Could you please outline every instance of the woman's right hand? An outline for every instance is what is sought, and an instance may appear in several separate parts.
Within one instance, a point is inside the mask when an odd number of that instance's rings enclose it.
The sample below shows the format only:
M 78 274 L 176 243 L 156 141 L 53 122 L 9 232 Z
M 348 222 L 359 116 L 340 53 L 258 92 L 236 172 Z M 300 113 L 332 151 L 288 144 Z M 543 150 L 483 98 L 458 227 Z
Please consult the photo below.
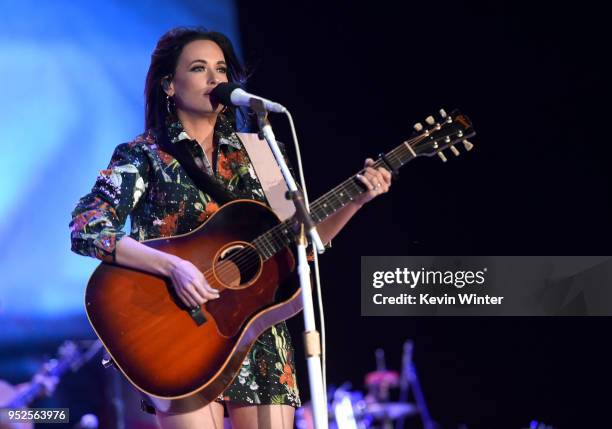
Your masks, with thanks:
M 180 259 L 174 264 L 170 271 L 170 278 L 177 294 L 183 303 L 190 308 L 194 308 L 202 305 L 208 301 L 219 298 L 219 291 L 211 287 L 200 270 L 193 264 L 186 260 Z
M 184 304 L 190 308 L 194 308 L 205 303 L 209 300 L 219 298 L 219 292 L 210 286 L 201 272 L 194 264 L 177 256 L 150 247 L 128 236 L 124 236 L 116 246 L 116 264 L 162 276 L 170 279 L 178 296 Z

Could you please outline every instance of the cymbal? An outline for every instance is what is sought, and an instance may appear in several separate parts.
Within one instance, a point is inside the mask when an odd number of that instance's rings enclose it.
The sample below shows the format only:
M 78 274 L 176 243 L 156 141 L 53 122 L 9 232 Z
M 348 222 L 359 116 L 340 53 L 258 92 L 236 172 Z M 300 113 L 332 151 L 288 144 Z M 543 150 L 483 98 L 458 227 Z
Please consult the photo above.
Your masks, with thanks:
M 379 403 L 375 402 L 373 403 L 365 404 L 365 407 L 361 411 L 363 415 L 368 415 L 378 419 L 394 419 L 414 415 L 418 413 L 418 409 L 414 404 L 398 402 L 393 402 Z
M 383 384 L 394 386 L 398 385 L 400 376 L 397 371 L 385 370 L 378 371 L 374 371 L 366 374 L 365 381 L 366 386 L 377 386 Z

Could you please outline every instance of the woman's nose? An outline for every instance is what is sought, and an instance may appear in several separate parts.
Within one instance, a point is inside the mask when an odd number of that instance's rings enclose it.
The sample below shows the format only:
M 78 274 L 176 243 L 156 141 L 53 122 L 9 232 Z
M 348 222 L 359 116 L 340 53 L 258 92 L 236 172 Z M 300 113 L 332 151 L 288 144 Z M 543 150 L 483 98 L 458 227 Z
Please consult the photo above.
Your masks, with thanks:
M 208 76 L 208 84 L 211 85 L 215 85 L 219 83 L 221 81 L 219 76 L 213 71 L 211 71 Z

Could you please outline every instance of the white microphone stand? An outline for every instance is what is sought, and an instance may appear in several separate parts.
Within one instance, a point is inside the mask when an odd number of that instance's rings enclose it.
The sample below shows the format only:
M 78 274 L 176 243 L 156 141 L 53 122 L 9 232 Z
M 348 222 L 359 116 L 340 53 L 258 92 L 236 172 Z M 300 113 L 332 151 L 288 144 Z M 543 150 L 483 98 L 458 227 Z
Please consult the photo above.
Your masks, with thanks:
M 306 208 L 303 196 L 296 184 L 285 161 L 284 157 L 278 146 L 271 126 L 267 118 L 267 112 L 261 100 L 256 98 L 250 98 L 250 107 L 257 115 L 260 134 L 268 143 L 277 161 L 289 190 L 288 198 L 292 200 L 296 208 L 296 218 L 299 224 L 299 235 L 297 241 L 298 271 L 301 287 L 305 330 L 304 334 L 304 344 L 309 376 L 309 381 L 314 418 L 315 429 L 328 429 L 328 416 L 326 398 L 323 386 L 323 378 L 321 364 L 321 350 L 320 335 L 316 328 L 310 278 L 310 269 L 307 258 L 306 249 L 308 244 L 305 235 L 305 230 L 309 233 L 313 246 L 318 253 L 323 253 L 324 247 L 313 222 Z

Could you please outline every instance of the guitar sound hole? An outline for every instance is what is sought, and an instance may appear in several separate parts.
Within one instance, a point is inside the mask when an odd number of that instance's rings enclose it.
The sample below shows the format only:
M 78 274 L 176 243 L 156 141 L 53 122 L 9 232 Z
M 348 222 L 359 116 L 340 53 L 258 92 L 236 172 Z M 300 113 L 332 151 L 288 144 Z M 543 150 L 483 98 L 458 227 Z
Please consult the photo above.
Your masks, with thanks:
M 247 286 L 256 279 L 261 269 L 261 261 L 257 252 L 248 244 L 231 245 L 222 251 L 216 262 L 214 271 L 216 276 L 225 287 L 232 289 L 239 289 Z

